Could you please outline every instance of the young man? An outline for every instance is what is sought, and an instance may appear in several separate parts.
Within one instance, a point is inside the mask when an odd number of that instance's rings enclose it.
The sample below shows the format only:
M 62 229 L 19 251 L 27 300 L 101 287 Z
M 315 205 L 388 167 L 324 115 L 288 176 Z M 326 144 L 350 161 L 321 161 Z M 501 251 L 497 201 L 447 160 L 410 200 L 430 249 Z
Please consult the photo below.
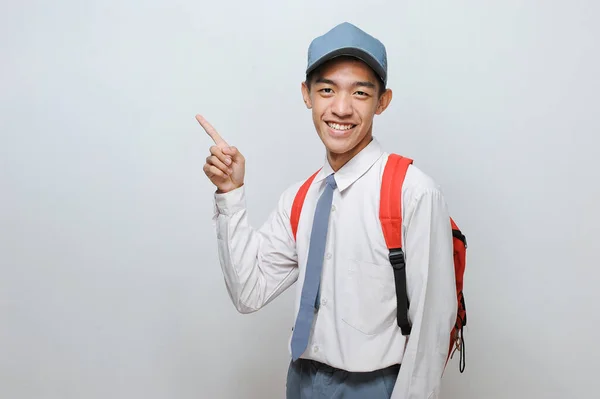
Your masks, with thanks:
M 235 306 L 242 313 L 254 312 L 267 304 L 296 282 L 295 323 L 290 339 L 291 360 L 287 380 L 287 398 L 359 398 L 430 399 L 439 397 L 440 381 L 447 357 L 450 333 L 456 319 L 457 305 L 450 217 L 442 194 L 434 181 L 413 165 L 409 167 L 402 188 L 403 219 L 402 234 L 405 253 L 411 334 L 405 338 L 396 322 L 396 298 L 394 277 L 379 218 L 379 202 L 381 179 L 388 155 L 373 136 L 373 119 L 387 108 L 393 95 L 387 83 L 386 49 L 382 43 L 353 25 L 344 22 L 312 42 L 308 52 L 307 76 L 301 87 L 305 105 L 311 110 L 315 128 L 326 149 L 325 162 L 308 189 L 295 236 L 290 221 L 293 201 L 303 181 L 294 183 L 282 193 L 276 208 L 260 230 L 248 224 L 244 187 L 244 158 L 237 148 L 228 145 L 202 116 L 197 116 L 198 121 L 214 141 L 204 167 L 205 174 L 217 188 L 215 214 L 219 256 L 228 291 Z

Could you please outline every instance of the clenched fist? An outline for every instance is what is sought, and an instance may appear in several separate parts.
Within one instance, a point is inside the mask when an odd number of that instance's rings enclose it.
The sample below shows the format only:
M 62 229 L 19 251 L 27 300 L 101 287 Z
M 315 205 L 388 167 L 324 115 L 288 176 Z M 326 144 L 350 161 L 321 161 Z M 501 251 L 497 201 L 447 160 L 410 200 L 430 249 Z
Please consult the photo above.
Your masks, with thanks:
M 206 158 L 206 162 L 203 168 L 206 175 L 217 188 L 217 193 L 226 193 L 242 186 L 244 181 L 245 169 L 245 159 L 241 153 L 234 147 L 228 145 L 227 143 L 207 121 L 200 115 L 196 115 L 197 120 L 214 142 L 214 145 L 210 147 L 210 155 Z

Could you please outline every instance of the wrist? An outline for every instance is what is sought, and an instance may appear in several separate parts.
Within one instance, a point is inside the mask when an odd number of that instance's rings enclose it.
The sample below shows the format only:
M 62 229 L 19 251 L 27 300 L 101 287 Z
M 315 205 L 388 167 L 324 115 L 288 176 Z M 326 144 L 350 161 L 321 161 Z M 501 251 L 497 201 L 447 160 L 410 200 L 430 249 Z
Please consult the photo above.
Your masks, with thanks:
M 245 208 L 245 194 L 242 186 L 239 186 L 235 188 L 218 189 L 214 195 L 214 199 L 216 207 L 218 213 L 224 215 L 231 215 Z
M 232 187 L 229 187 L 223 188 L 217 187 L 216 194 L 225 194 L 238 189 L 242 187 L 245 184 L 243 183 L 240 184 Z

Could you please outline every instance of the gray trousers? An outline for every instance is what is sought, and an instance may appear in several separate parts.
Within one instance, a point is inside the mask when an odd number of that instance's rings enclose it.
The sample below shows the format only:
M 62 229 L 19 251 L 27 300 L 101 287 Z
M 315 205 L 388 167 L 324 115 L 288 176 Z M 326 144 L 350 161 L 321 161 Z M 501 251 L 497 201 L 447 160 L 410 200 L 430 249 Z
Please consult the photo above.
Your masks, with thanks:
M 358 373 L 341 370 L 310 360 L 300 359 L 295 362 L 291 362 L 288 371 L 286 389 L 286 399 L 389 399 L 396 381 L 400 366 L 398 365 L 375 371 Z

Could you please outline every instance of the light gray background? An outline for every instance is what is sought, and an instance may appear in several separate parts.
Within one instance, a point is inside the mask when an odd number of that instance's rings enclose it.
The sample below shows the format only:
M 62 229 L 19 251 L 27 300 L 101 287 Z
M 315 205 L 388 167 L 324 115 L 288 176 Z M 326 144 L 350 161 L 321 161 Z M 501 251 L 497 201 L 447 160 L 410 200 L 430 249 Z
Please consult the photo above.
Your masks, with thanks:
M 599 269 L 600 203 L 598 157 L 600 66 L 598 47 L 600 2 L 590 0 L 552 1 L 256 1 L 3 1 L 0 11 L 0 190 L 0 398 L 62 398 L 283 398 L 292 305 L 291 289 L 258 314 L 239 316 L 229 301 L 220 270 L 211 218 L 213 188 L 201 172 L 211 141 L 193 118 L 202 112 L 230 143 L 239 147 L 247 159 L 247 193 L 251 220 L 257 227 L 275 205 L 281 190 L 316 170 L 324 154 L 300 95 L 307 46 L 312 38 L 344 20 L 353 22 L 385 41 L 389 53 L 390 85 L 396 93 L 389 109 L 376 120 L 375 133 L 388 150 L 408 155 L 443 186 L 452 214 L 466 233 L 470 244 L 465 289 L 469 314 L 466 373 L 460 376 L 456 357 L 444 377 L 445 399 L 595 398 L 598 390 Z

